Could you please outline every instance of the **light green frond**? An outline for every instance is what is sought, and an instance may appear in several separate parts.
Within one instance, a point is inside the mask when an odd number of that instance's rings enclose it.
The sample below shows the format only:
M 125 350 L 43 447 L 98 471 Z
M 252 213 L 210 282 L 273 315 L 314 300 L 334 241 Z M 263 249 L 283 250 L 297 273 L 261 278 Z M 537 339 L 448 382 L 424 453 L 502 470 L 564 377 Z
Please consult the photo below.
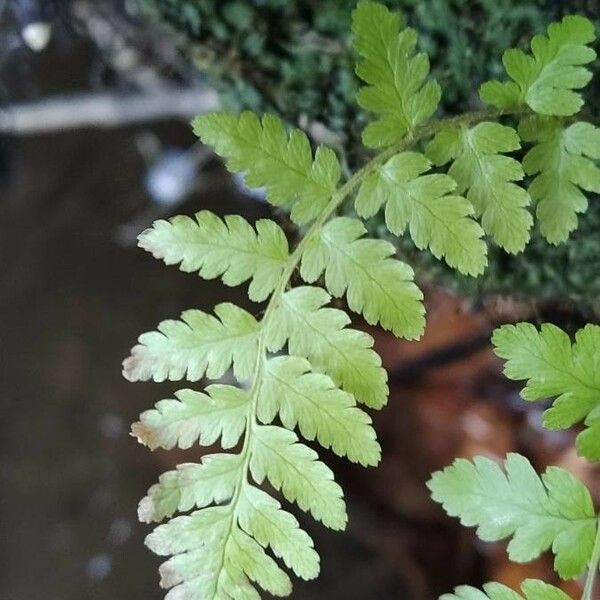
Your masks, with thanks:
M 288 501 L 297 503 L 300 508 L 311 513 L 313 517 L 332 529 L 343 530 L 347 522 L 346 508 L 341 488 L 334 480 L 333 473 L 325 464 L 319 461 L 316 452 L 298 441 L 297 436 L 292 432 L 280 427 L 272 426 L 255 426 L 251 440 L 250 470 L 253 478 L 259 485 L 267 478 L 275 489 L 279 490 Z
M 205 279 L 221 278 L 226 285 L 236 286 L 250 279 L 249 296 L 254 301 L 264 301 L 276 286 L 289 255 L 287 239 L 279 226 L 273 221 L 265 219 L 258 220 L 254 227 L 239 215 L 228 215 L 223 220 L 212 212 L 205 210 L 197 213 L 193 219 L 182 215 L 173 217 L 169 221 L 159 220 L 139 236 L 139 246 L 152 253 L 155 258 L 161 259 L 168 265 L 180 264 L 180 270 L 187 272 L 197 272 Z
M 379 118 L 363 130 L 363 143 L 371 148 L 395 144 L 416 127 L 428 120 L 437 108 L 441 95 L 440 85 L 434 80 L 426 81 L 429 74 L 429 59 L 425 53 L 414 53 L 418 35 L 415 30 L 404 26 L 403 19 L 399 14 L 391 12 L 381 4 L 363 1 L 359 3 L 352 15 L 353 47 L 362 59 L 356 66 L 356 73 L 367 85 L 359 90 L 357 97 L 358 102 L 363 108 L 376 114 Z
M 564 331 L 552 324 L 544 324 L 539 331 L 530 323 L 520 323 L 516 325 L 506 325 L 496 330 L 492 339 L 496 354 L 507 361 L 504 372 L 510 379 L 528 381 L 521 395 L 525 400 L 534 401 L 556 397 L 552 407 L 544 412 L 544 425 L 551 429 L 562 429 L 567 428 L 583 420 L 590 428 L 578 436 L 578 452 L 590 460 L 600 460 L 600 444 L 596 436 L 600 423 L 600 326 L 590 324 L 576 333 L 574 344 Z
M 160 323 L 157 331 L 144 333 L 138 338 L 139 344 L 132 349 L 131 354 L 123 363 L 123 376 L 130 381 L 144 381 L 152 379 L 158 382 L 166 380 L 180 380 L 186 378 L 190 381 L 197 381 L 206 375 L 209 379 L 218 379 L 233 365 L 234 376 L 239 380 L 247 379 L 252 373 L 258 346 L 259 324 L 250 313 L 230 303 L 221 303 L 214 308 L 216 317 L 198 310 L 189 310 L 182 313 L 181 320 L 168 320 Z
M 212 113 L 198 116 L 193 122 L 194 131 L 204 143 L 213 146 L 218 154 L 227 160 L 228 170 L 245 174 L 245 181 L 248 186 L 255 188 L 265 187 L 268 201 L 277 206 L 284 206 L 291 209 L 291 218 L 298 224 L 304 224 L 315 218 L 327 204 L 336 188 L 341 172 L 339 162 L 331 148 L 319 147 L 313 157 L 308 137 L 300 129 L 294 129 L 288 137 L 281 120 L 275 115 L 265 115 L 261 121 L 254 113 L 246 111 L 238 115 L 223 113 Z
M 594 61 L 596 54 L 588 45 L 596 39 L 594 26 L 590 20 L 581 16 L 565 16 L 561 22 L 551 24 L 548 28 L 548 36 L 536 35 L 531 42 L 532 56 L 517 49 L 509 49 L 504 53 L 503 60 L 507 73 L 513 81 L 503 83 L 496 81 L 486 82 L 481 88 L 480 94 L 483 101 L 501 109 L 510 109 L 526 103 L 534 112 L 544 115 L 569 116 L 578 112 L 583 104 L 581 94 L 575 91 L 585 87 L 592 77 L 591 72 L 582 66 Z
M 429 59 L 425 53 L 414 53 L 418 35 L 414 29 L 403 26 L 403 20 L 399 14 L 391 12 L 384 6 L 373 2 L 361 1 L 353 13 L 353 46 L 361 58 L 356 67 L 356 73 L 367 85 L 359 90 L 357 100 L 362 107 L 378 116 L 377 120 L 366 127 L 363 133 L 363 142 L 366 146 L 374 148 L 391 145 L 398 142 L 416 127 L 429 119 L 437 108 L 441 95 L 440 88 L 436 80 L 426 81 L 429 71 Z
M 187 463 L 179 465 L 176 470 L 166 472 L 159 477 L 159 482 L 150 488 L 147 495 L 140 502 L 138 509 L 138 514 L 140 521 L 145 522 L 159 521 L 166 517 L 171 516 L 177 511 L 186 511 L 196 507 L 203 507 L 213 503 L 221 503 L 232 497 L 236 483 L 239 479 L 243 464 L 241 455 L 233 454 L 213 454 L 204 456 L 201 463 L 197 464 Z
M 440 600 L 571 600 L 570 596 L 553 586 L 539 580 L 530 579 L 523 582 L 522 587 L 523 596 L 517 593 L 506 586 L 498 583 L 489 583 L 484 586 L 485 593 L 475 588 L 468 586 L 462 586 L 456 589 L 453 594 L 446 594 L 440 597 Z
M 438 167 L 453 160 L 448 175 L 458 183 L 458 193 L 462 194 L 467 192 L 467 198 L 474 208 L 476 216 L 481 218 L 483 229 L 500 246 L 510 253 L 522 252 L 529 240 L 533 219 L 526 207 L 530 204 L 530 198 L 527 192 L 514 182 L 522 180 L 525 176 L 520 162 L 503 154 L 521 148 L 518 133 L 510 127 L 491 122 L 483 122 L 471 127 L 449 127 L 441 130 L 427 147 L 427 154 Z
M 313 541 L 307 533 L 301 529 L 295 517 L 282 509 L 279 503 L 265 492 L 248 484 L 243 486 L 238 513 L 240 527 L 255 539 L 264 547 L 270 547 L 276 557 L 281 558 L 288 568 L 292 569 L 296 575 L 306 580 L 313 579 L 318 575 L 320 568 L 319 557 L 314 548 Z
M 279 351 L 287 342 L 290 354 L 304 357 L 308 359 L 314 370 L 322 372 L 330 376 L 336 385 L 353 395 L 357 401 L 363 403 L 372 408 L 381 408 L 386 404 L 388 395 L 387 378 L 386 370 L 382 368 L 380 356 L 372 349 L 374 339 L 365 332 L 347 328 L 350 320 L 346 313 L 338 309 L 323 308 L 330 300 L 330 296 L 322 288 L 303 286 L 291 290 L 285 293 L 271 321 L 271 325 L 266 336 L 269 347 L 273 352 Z
M 309 283 L 314 283 L 325 271 L 325 286 L 334 297 L 342 297 L 345 293 L 350 310 L 361 313 L 369 324 L 380 323 L 383 328 L 392 331 L 396 336 L 415 340 L 422 335 L 425 325 L 423 299 L 422 293 L 414 282 L 414 273 L 410 266 L 394 258 L 395 250 L 393 245 L 383 240 L 361 238 L 367 232 L 361 221 L 346 217 L 339 217 L 331 220 L 321 228 L 319 236 L 309 241 L 302 257 L 301 277 Z
M 381 451 L 369 416 L 357 407 L 353 396 L 337 388 L 332 380 L 326 375 L 310 372 L 310 364 L 306 359 L 295 356 L 284 356 L 274 358 L 268 361 L 257 410 L 257 416 L 262 423 L 271 423 L 278 414 L 284 427 L 292 430 L 297 426 L 304 437 L 311 441 L 317 439 L 322 446 L 332 449 L 338 456 L 346 456 L 352 461 L 367 466 L 375 465 L 379 462 Z
M 189 448 L 198 441 L 202 446 L 211 446 L 221 437 L 221 446 L 226 449 L 234 447 L 238 442 L 245 429 L 248 410 L 249 396 L 247 391 L 228 385 L 212 385 L 206 388 L 206 394 L 188 389 L 181 390 L 175 393 L 176 399 L 168 399 L 157 402 L 156 408 L 142 413 L 139 422 L 132 424 L 132 434 L 143 444 L 154 450 L 158 448 L 171 449 L 177 446 L 183 449 Z
M 449 265 L 468 275 L 477 275 L 482 273 L 487 263 L 487 248 L 482 239 L 483 231 L 477 222 L 472 219 L 473 206 L 461 196 L 450 194 L 456 189 L 456 183 L 451 177 L 441 174 L 422 175 L 430 170 L 431 164 L 423 154 L 412 152 L 404 152 L 393 157 L 382 166 L 365 178 L 359 190 L 355 203 L 356 212 L 363 218 L 371 217 L 385 204 L 385 223 L 391 232 L 400 237 L 408 228 L 415 245 L 420 249 L 428 248 L 436 258 L 444 258 Z
M 526 458 L 516 454 L 509 454 L 506 460 L 506 473 L 493 461 L 484 457 L 477 457 L 472 461 L 459 459 L 442 471 L 435 473 L 428 484 L 434 500 L 440 503 L 450 516 L 460 517 L 462 525 L 478 527 L 477 534 L 483 541 L 494 541 L 512 537 L 508 547 L 509 557 L 516 562 L 528 562 L 550 548 L 555 555 L 555 568 L 562 578 L 575 578 L 584 571 L 591 557 L 597 526 L 597 522 L 590 492 L 566 470 L 550 466 L 540 478 Z
M 549 243 L 556 244 L 566 241 L 569 235 L 577 226 L 577 214 L 587 211 L 588 201 L 583 191 L 600 193 L 600 169 L 591 159 L 600 160 L 600 129 L 588 123 L 580 122 L 565 126 L 559 119 L 531 117 L 522 121 L 519 128 L 519 132 L 523 140 L 537 144 L 525 156 L 523 164 L 526 174 L 535 177 L 528 190 L 533 200 L 537 203 L 536 212 L 542 234 Z

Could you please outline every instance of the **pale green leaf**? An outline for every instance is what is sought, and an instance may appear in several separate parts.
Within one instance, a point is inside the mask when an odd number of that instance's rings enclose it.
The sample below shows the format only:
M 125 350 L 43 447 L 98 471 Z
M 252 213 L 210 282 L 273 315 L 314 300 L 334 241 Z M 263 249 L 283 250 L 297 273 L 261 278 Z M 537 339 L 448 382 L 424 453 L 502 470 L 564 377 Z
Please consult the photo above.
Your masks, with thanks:
M 364 218 L 372 216 L 385 204 L 385 223 L 391 232 L 399 236 L 408 228 L 415 245 L 420 249 L 429 248 L 436 258 L 444 258 L 449 265 L 466 274 L 475 275 L 482 273 L 487 263 L 487 247 L 481 238 L 484 234 L 478 223 L 471 218 L 473 206 L 461 196 L 450 194 L 457 186 L 451 177 L 441 174 L 423 174 L 430 170 L 431 164 L 423 154 L 412 152 L 403 152 L 393 157 L 377 170 L 367 176 L 361 185 L 355 203 L 357 213 Z
M 309 141 L 303 131 L 296 129 L 288 136 L 280 119 L 274 115 L 265 115 L 261 121 L 255 114 L 246 111 L 238 115 L 223 113 L 202 114 L 193 121 L 194 131 L 204 143 L 213 146 L 218 154 L 226 159 L 228 170 L 244 173 L 246 185 L 255 188 L 265 187 L 268 201 L 277 206 L 284 206 L 291 209 L 291 218 L 298 224 L 303 224 L 315 218 L 327 204 L 336 188 L 341 172 L 340 165 L 333 151 L 325 147 L 319 147 L 313 157 Z
M 440 130 L 427 148 L 427 154 L 436 165 L 440 166 L 452 160 L 448 175 L 458 183 L 458 193 L 462 194 L 467 192 L 467 198 L 473 205 L 476 216 L 481 218 L 483 228 L 499 246 L 511 253 L 517 253 L 523 250 L 529 240 L 533 219 L 526 207 L 530 204 L 530 198 L 527 192 L 514 182 L 524 179 L 523 169 L 518 161 L 503 154 L 520 148 L 519 136 L 513 128 L 491 122 L 483 122 L 471 127 L 450 127 Z
M 565 16 L 560 23 L 552 23 L 548 28 L 548 36 L 536 35 L 531 42 L 532 56 L 517 49 L 510 49 L 504 53 L 503 62 L 508 74 L 513 81 L 504 83 L 494 81 L 483 84 L 480 93 L 482 100 L 501 109 L 511 109 L 526 103 L 536 113 L 547 115 L 568 116 L 577 113 L 583 104 L 581 94 L 575 91 L 585 87 L 591 78 L 591 72 L 582 66 L 595 60 L 596 54 L 588 45 L 595 40 L 595 29 L 591 21 L 581 16 Z
M 347 521 L 346 509 L 341 488 L 334 480 L 333 473 L 325 464 L 319 461 L 315 451 L 303 444 L 299 443 L 296 434 L 281 427 L 271 426 L 255 426 L 251 440 L 250 470 L 255 481 L 260 484 L 267 478 L 275 489 L 279 490 L 288 501 L 297 503 L 300 508 L 311 513 L 313 517 L 332 529 L 341 530 L 345 528 Z
M 183 449 L 187 449 L 197 442 L 204 446 L 212 446 L 221 436 L 221 446 L 226 449 L 234 447 L 238 442 L 245 429 L 249 400 L 249 395 L 247 391 L 228 385 L 212 385 L 206 388 L 206 394 L 188 389 L 181 390 L 175 393 L 176 399 L 166 399 L 157 403 L 156 408 L 143 412 L 140 417 L 140 421 L 133 424 L 132 433 L 140 442 L 153 450 L 157 448 L 171 449 L 177 446 Z
M 238 512 L 240 527 L 255 539 L 264 547 L 269 546 L 276 557 L 281 558 L 288 568 L 292 569 L 297 576 L 307 580 L 315 578 L 318 574 L 320 568 L 318 555 L 314 549 L 313 541 L 307 533 L 299 527 L 298 521 L 293 515 L 283 510 L 278 502 L 262 490 L 248 484 L 243 486 Z
M 169 266 L 181 263 L 180 270 L 187 272 L 197 272 L 205 279 L 221 278 L 226 285 L 235 286 L 252 279 L 248 291 L 251 300 L 262 301 L 269 296 L 278 283 L 289 254 L 287 240 L 282 230 L 275 222 L 265 219 L 258 220 L 254 227 L 239 215 L 229 215 L 223 219 L 209 211 L 205 210 L 197 213 L 193 219 L 187 216 L 175 216 L 168 221 L 162 220 L 157 221 L 139 236 L 139 245 Z
M 289 354 L 305 357 L 309 360 L 314 370 L 322 372 L 330 376 L 336 385 L 353 395 L 357 401 L 373 408 L 380 408 L 386 404 L 388 395 L 387 378 L 386 370 L 382 368 L 380 356 L 372 349 L 374 339 L 365 332 L 347 328 L 350 320 L 346 313 L 338 309 L 323 308 L 330 300 L 330 296 L 321 288 L 305 286 L 290 290 L 284 294 L 273 316 L 267 338 L 269 349 L 276 353 L 288 342 Z
M 346 217 L 338 217 L 331 220 L 321 228 L 318 237 L 311 238 L 304 251 L 301 264 L 301 275 L 306 282 L 313 283 L 325 270 L 325 285 L 333 296 L 340 297 L 346 294 L 348 305 L 353 311 L 362 313 L 368 324 L 380 323 L 383 328 L 408 339 L 417 339 L 422 335 L 425 325 L 423 299 L 422 293 L 413 281 L 414 273 L 410 266 L 392 257 L 395 253 L 395 247 L 387 241 L 361 238 L 367 232 L 361 221 Z
M 230 303 L 221 303 L 214 308 L 216 317 L 198 310 L 190 310 L 183 312 L 181 321 L 169 320 L 160 323 L 157 331 L 144 333 L 139 338 L 139 344 L 132 349 L 131 354 L 123 363 L 123 375 L 130 381 L 144 381 L 152 379 L 158 382 L 166 380 L 179 380 L 186 378 L 190 381 L 196 381 L 205 376 L 212 379 L 220 378 L 233 365 L 234 376 L 239 380 L 247 379 L 253 372 L 258 344 L 259 324 L 250 313 Z
M 361 58 L 356 67 L 356 73 L 367 85 L 360 90 L 357 96 L 358 103 L 367 110 L 376 114 L 378 119 L 366 127 L 363 133 L 363 142 L 366 146 L 375 148 L 394 144 L 400 141 L 404 136 L 429 119 L 437 108 L 441 95 L 439 84 L 434 80 L 426 81 L 429 71 L 429 59 L 425 53 L 415 53 L 417 35 L 414 29 L 405 27 L 399 14 L 391 12 L 384 6 L 373 2 L 361 1 L 353 13 L 353 46 Z
M 537 203 L 536 212 L 542 234 L 548 242 L 556 244 L 566 241 L 569 235 L 577 226 L 577 215 L 586 211 L 589 204 L 583 191 L 600 193 L 600 169 L 591 159 L 600 159 L 600 129 L 588 123 L 576 123 L 566 126 L 558 119 L 532 117 L 521 121 L 519 132 L 524 141 L 537 143 L 524 158 L 523 165 L 526 173 L 535 177 L 528 190 L 533 200 Z
M 485 541 L 495 541 L 511 537 L 508 549 L 510 559 L 516 562 L 528 562 L 550 548 L 555 555 L 555 568 L 562 578 L 575 578 L 584 571 L 591 557 L 597 526 L 597 521 L 591 497 L 587 489 L 566 470 L 550 466 L 540 478 L 527 459 L 517 454 L 509 454 L 506 460 L 506 473 L 493 461 L 485 457 L 475 457 L 473 461 L 459 459 L 442 471 L 435 473 L 428 484 L 434 500 L 442 504 L 448 515 L 460 518 L 462 524 L 469 527 L 476 526 L 478 536 Z
M 310 372 L 310 363 L 305 359 L 295 356 L 281 356 L 268 361 L 258 404 L 257 415 L 261 423 L 271 423 L 278 414 L 284 427 L 292 430 L 297 426 L 303 436 L 309 440 L 317 439 L 322 446 L 332 449 L 338 456 L 346 456 L 352 461 L 366 466 L 375 465 L 379 462 L 381 451 L 369 416 L 357 407 L 353 396 L 337 388 L 331 379 L 326 375 Z
M 578 450 L 581 455 L 591 460 L 600 460 L 600 444 L 596 436 L 600 422 L 600 326 L 590 324 L 578 331 L 573 344 L 566 333 L 554 325 L 544 324 L 539 331 L 530 323 L 520 323 L 516 325 L 506 325 L 496 330 L 492 338 L 496 354 L 507 361 L 504 372 L 510 379 L 528 381 L 521 395 L 525 400 L 534 401 L 557 397 L 552 406 L 544 414 L 544 425 L 551 429 L 565 429 L 583 420 L 591 427 L 578 436 Z
M 159 478 L 159 482 L 150 488 L 146 497 L 141 500 L 138 509 L 138 515 L 141 522 L 159 521 L 168 516 L 172 515 L 177 511 L 187 511 L 194 507 L 203 507 L 213 503 L 221 503 L 230 499 L 239 480 L 243 465 L 242 455 L 233 454 L 213 454 L 204 456 L 200 464 L 186 463 L 177 466 L 176 470 L 165 472 Z
M 555 587 L 539 580 L 530 579 L 523 582 L 522 587 L 523 596 L 517 593 L 506 586 L 498 583 L 489 583 L 484 586 L 485 593 L 475 588 L 468 586 L 462 586 L 457 588 L 453 594 L 446 594 L 440 597 L 440 600 L 571 600 L 571 597 Z

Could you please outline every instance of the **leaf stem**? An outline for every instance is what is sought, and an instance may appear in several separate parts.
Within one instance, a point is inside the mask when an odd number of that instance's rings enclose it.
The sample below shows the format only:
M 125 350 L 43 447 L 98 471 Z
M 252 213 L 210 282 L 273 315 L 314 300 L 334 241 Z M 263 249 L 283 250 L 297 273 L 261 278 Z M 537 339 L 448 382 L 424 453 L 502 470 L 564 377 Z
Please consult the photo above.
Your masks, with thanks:
M 597 574 L 600 567 L 600 519 L 599 519 L 594 547 L 589 565 L 589 569 L 585 584 L 582 600 L 593 600 L 593 592 Z

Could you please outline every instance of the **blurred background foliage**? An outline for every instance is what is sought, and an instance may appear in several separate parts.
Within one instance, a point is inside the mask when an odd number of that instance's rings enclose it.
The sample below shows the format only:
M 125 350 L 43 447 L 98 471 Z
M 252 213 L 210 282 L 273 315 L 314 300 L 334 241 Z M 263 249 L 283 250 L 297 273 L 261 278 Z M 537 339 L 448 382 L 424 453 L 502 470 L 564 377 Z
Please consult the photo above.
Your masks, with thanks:
M 181 49 L 219 92 L 224 108 L 232 110 L 273 111 L 283 116 L 289 123 L 306 129 L 316 141 L 328 143 L 338 148 L 350 168 L 365 160 L 359 134 L 367 117 L 354 103 L 358 82 L 353 73 L 353 57 L 350 47 L 350 16 L 355 0 L 302 0 L 291 2 L 284 0 L 134 0 L 149 18 L 175 32 Z M 444 89 L 440 113 L 453 114 L 480 107 L 477 90 L 482 82 L 502 74 L 501 54 L 509 46 L 525 46 L 533 34 L 544 31 L 548 23 L 570 13 L 584 14 L 600 25 L 600 4 L 595 0 L 383 0 L 389 7 L 403 11 L 409 24 L 418 29 L 421 48 L 430 55 L 433 73 Z M 454 275 L 427 254 L 417 252 L 409 239 L 399 241 L 400 250 L 418 268 L 421 279 L 440 281 L 478 300 L 501 293 L 532 300 L 545 307 L 557 305 L 580 312 L 597 314 L 600 309 L 600 235 L 600 200 L 593 196 L 588 212 L 580 218 L 580 226 L 567 243 L 557 247 L 546 244 L 535 230 L 528 250 L 514 257 L 494 247 L 490 248 L 490 268 L 477 280 Z M 595 62 L 595 82 L 588 88 L 586 111 L 596 120 L 600 112 L 599 62 Z M 374 219 L 372 227 L 374 233 L 384 235 L 385 228 Z

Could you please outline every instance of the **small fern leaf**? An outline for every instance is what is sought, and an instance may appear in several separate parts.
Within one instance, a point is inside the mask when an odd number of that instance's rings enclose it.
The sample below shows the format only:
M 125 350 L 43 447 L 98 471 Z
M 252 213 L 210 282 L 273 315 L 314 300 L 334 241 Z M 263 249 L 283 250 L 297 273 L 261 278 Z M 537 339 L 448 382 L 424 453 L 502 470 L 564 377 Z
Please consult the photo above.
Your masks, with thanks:
M 399 142 L 416 127 L 429 119 L 437 108 L 441 95 L 440 85 L 434 80 L 426 81 L 429 71 L 429 59 L 425 53 L 415 53 L 417 35 L 414 29 L 403 26 L 403 19 L 399 14 L 391 12 L 384 6 L 373 2 L 361 1 L 353 12 L 352 18 L 353 46 L 362 59 L 356 66 L 356 73 L 367 85 L 358 92 L 357 99 L 360 106 L 378 115 L 379 119 L 368 125 L 363 132 L 363 142 L 366 146 L 374 148 L 391 145 Z
M 279 490 L 288 501 L 297 503 L 301 509 L 309 512 L 326 526 L 336 530 L 343 530 L 347 522 L 346 508 L 341 488 L 334 480 L 333 473 L 326 465 L 319 461 L 316 452 L 298 441 L 297 435 L 279 426 L 254 426 L 253 434 L 251 438 L 250 471 L 255 481 L 260 485 L 267 478 L 275 489 Z
M 440 597 L 440 600 L 570 600 L 572 598 L 559 589 L 542 581 L 530 579 L 524 581 L 521 588 L 524 595 L 519 594 L 506 586 L 498 583 L 489 583 L 484 586 L 485 593 L 475 588 L 468 586 L 461 586 L 457 588 L 453 594 L 446 594 Z
M 283 560 L 287 567 L 293 570 L 296 575 L 306 580 L 314 579 L 319 574 L 320 566 L 319 557 L 314 548 L 313 542 L 309 535 L 299 527 L 298 521 L 293 515 L 281 509 L 280 503 L 263 491 L 247 483 L 242 489 L 238 511 L 240 527 L 255 539 L 264 547 L 270 547 L 275 556 Z
M 213 146 L 218 154 L 227 160 L 227 166 L 230 171 L 245 173 L 245 183 L 254 188 L 265 187 L 268 201 L 276 206 L 283 206 L 291 209 L 291 219 L 298 224 L 304 224 L 315 218 L 326 206 L 335 190 L 341 174 L 339 162 L 334 152 L 327 147 L 319 147 L 313 157 L 308 137 L 300 130 L 296 129 L 288 136 L 281 120 L 274 115 L 265 115 L 261 121 L 255 114 L 246 111 L 238 115 L 223 113 L 211 113 L 199 116 L 193 122 L 194 131 L 204 143 Z
M 530 195 L 537 204 L 536 215 L 540 223 L 541 233 L 549 243 L 558 244 L 567 240 L 571 232 L 577 228 L 577 214 L 587 211 L 588 201 L 582 191 L 600 193 L 600 168 L 589 159 L 600 159 L 600 129 L 588 123 L 578 122 L 566 127 L 559 119 L 531 117 L 520 122 L 519 133 L 525 141 L 536 143 L 524 158 L 523 164 L 526 174 L 535 177 L 529 188 Z
M 583 104 L 581 94 L 575 91 L 585 87 L 592 77 L 591 72 L 583 66 L 594 61 L 596 54 L 588 45 L 595 40 L 595 28 L 591 21 L 581 16 L 565 16 L 561 22 L 551 24 L 548 28 L 548 36 L 536 35 L 531 42 L 532 56 L 518 49 L 508 49 L 503 56 L 503 62 L 508 74 L 513 81 L 507 82 L 492 81 L 483 84 L 479 93 L 483 101 L 501 109 L 510 109 L 526 104 L 536 113 L 544 115 L 569 116 L 578 112 Z
M 389 391 L 387 385 L 387 372 L 382 368 L 380 356 L 372 349 L 374 339 L 364 332 L 346 328 L 350 321 L 346 313 L 338 309 L 322 308 L 332 299 L 322 288 L 303 286 L 288 291 L 284 294 L 271 320 L 271 325 L 266 335 L 270 351 L 277 352 L 287 343 L 290 354 L 307 358 L 315 370 L 329 375 L 336 385 L 353 395 L 357 401 L 363 403 L 372 408 L 381 408 L 386 404 Z
M 177 469 L 163 473 L 159 478 L 159 482 L 150 488 L 147 495 L 141 500 L 138 509 L 139 520 L 147 523 L 161 520 L 172 515 L 177 511 L 187 511 L 195 507 L 203 507 L 213 503 L 219 503 L 224 502 L 231 498 L 242 471 L 243 463 L 241 455 L 233 454 L 213 454 L 204 456 L 199 464 L 187 463 L 178 465 Z
M 221 437 L 221 444 L 224 449 L 233 448 L 238 442 L 245 429 L 249 400 L 249 395 L 247 391 L 228 385 L 212 385 L 206 388 L 206 394 L 188 389 L 181 390 L 175 393 L 176 399 L 168 399 L 157 402 L 156 408 L 141 413 L 140 420 L 132 425 L 132 434 L 143 444 L 154 450 L 158 448 L 169 449 L 176 447 L 187 449 L 197 442 L 204 446 L 211 446 Z
M 353 396 L 337 388 L 329 376 L 310 372 L 310 365 L 308 361 L 299 357 L 282 356 L 268 360 L 266 374 L 258 403 L 257 416 L 262 423 L 271 423 L 278 414 L 284 427 L 293 430 L 297 425 L 303 437 L 309 440 L 317 439 L 322 446 L 330 448 L 339 456 L 346 456 L 353 462 L 357 462 L 365 466 L 375 465 L 379 462 L 381 451 L 369 416 L 357 407 Z
M 234 521 L 230 510 L 225 507 L 212 507 L 189 515 L 178 517 L 159 527 L 146 538 L 146 544 L 158 555 L 175 555 L 160 566 L 161 587 L 172 589 L 165 599 L 215 600 L 226 597 L 235 600 L 259 600 L 260 596 L 251 582 L 255 582 L 264 589 L 275 596 L 285 596 L 291 594 L 292 584 L 287 575 L 253 538 L 240 529 Z
M 506 473 L 493 461 L 485 457 L 475 457 L 473 461 L 459 459 L 442 471 L 435 473 L 428 484 L 434 500 L 442 504 L 448 515 L 459 517 L 464 526 L 478 526 L 477 533 L 483 541 L 496 541 L 513 536 L 508 546 L 509 558 L 516 562 L 529 562 L 550 548 L 555 555 L 555 568 L 561 577 L 567 579 L 575 578 L 585 570 L 591 557 L 598 524 L 590 494 L 584 485 L 563 469 L 550 466 L 540 478 L 526 458 L 517 454 L 509 454 L 506 460 Z
M 519 162 L 503 154 L 521 148 L 518 133 L 510 127 L 491 122 L 483 122 L 473 127 L 450 127 L 442 129 L 427 147 L 427 155 L 438 167 L 453 160 L 448 173 L 458 184 L 458 194 L 468 192 L 466 197 L 474 207 L 476 216 L 481 218 L 482 227 L 500 247 L 513 254 L 523 251 L 529 239 L 533 219 L 526 207 L 530 204 L 530 197 L 524 189 L 514 183 L 524 178 L 523 168 Z
M 205 210 L 197 213 L 193 219 L 186 216 L 175 216 L 168 221 L 162 220 L 157 221 L 139 236 L 139 245 L 169 265 L 180 264 L 183 272 L 198 272 L 205 280 L 220 277 L 227 286 L 236 286 L 250 279 L 249 296 L 253 301 L 263 301 L 269 296 L 276 286 L 289 255 L 288 243 L 284 233 L 275 222 L 265 219 L 258 220 L 255 225 L 256 230 L 244 219 L 237 215 L 226 216 L 223 220 L 212 212 Z
M 361 220 L 338 216 L 322 226 L 319 236 L 310 240 L 302 256 L 301 277 L 309 283 L 314 283 L 325 271 L 325 286 L 334 297 L 342 297 L 345 292 L 350 310 L 361 313 L 369 324 L 380 323 L 383 328 L 391 331 L 397 336 L 415 340 L 423 334 L 425 323 L 422 291 L 414 284 L 414 273 L 409 265 L 391 257 L 395 254 L 395 247 L 387 241 L 361 238 L 367 232 Z
M 437 259 L 444 257 L 449 266 L 456 268 L 464 274 L 477 275 L 482 273 L 487 263 L 487 248 L 482 239 L 483 231 L 477 222 L 472 219 L 473 209 L 470 203 L 460 196 L 450 194 L 457 186 L 451 177 L 441 174 L 421 175 L 430 170 L 431 163 L 422 153 L 404 152 L 393 157 L 387 163 L 365 178 L 359 190 L 355 203 L 356 212 L 363 218 L 372 217 L 385 203 L 385 220 L 388 229 L 397 236 L 402 235 L 407 227 L 416 246 L 420 249 L 429 248 Z
M 552 406 L 544 414 L 544 426 L 553 430 L 567 428 L 583 420 L 590 428 L 579 435 L 577 442 L 579 454 L 590 460 L 600 460 L 600 444 L 596 436 L 600 423 L 600 326 L 590 324 L 576 333 L 574 345 L 563 330 L 551 324 L 544 324 L 539 331 L 530 323 L 520 323 L 516 325 L 506 325 L 496 330 L 492 340 L 497 355 L 507 361 L 504 372 L 507 377 L 514 380 L 526 380 L 527 384 L 522 393 L 523 398 L 529 401 L 544 400 L 551 397 L 557 397 Z
M 190 381 L 196 381 L 206 376 L 212 379 L 218 379 L 233 365 L 234 376 L 239 380 L 244 380 L 251 376 L 255 362 L 260 326 L 254 317 L 246 311 L 230 303 L 222 303 L 215 307 L 215 316 L 194 309 L 183 312 L 181 320 L 167 320 L 159 324 L 158 331 L 144 333 L 139 338 L 139 344 L 133 348 L 131 354 L 123 363 L 123 376 L 130 381 L 146 381 L 152 379 L 157 382 L 168 380 L 176 381 L 186 378 Z

